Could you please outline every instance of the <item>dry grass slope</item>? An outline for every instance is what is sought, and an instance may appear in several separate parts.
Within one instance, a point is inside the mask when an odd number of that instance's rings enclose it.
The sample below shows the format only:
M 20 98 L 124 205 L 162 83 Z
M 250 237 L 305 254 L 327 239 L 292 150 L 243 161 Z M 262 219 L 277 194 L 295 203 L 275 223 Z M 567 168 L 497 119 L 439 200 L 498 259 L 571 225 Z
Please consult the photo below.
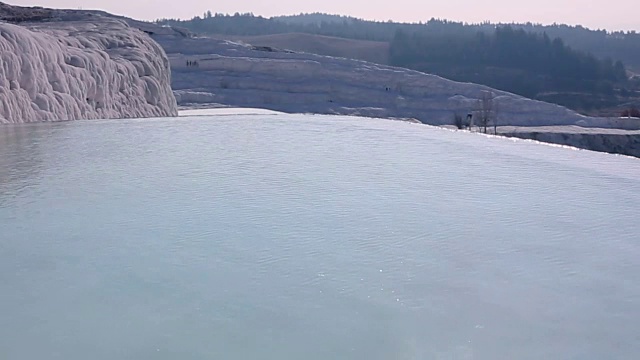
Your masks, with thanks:
M 255 36 L 228 36 L 222 35 L 214 36 L 217 38 L 244 42 L 256 46 L 265 46 L 296 51 L 336 57 L 340 57 L 367 61 L 379 64 L 388 65 L 389 44 L 385 42 L 347 39 L 325 36 L 300 33 L 287 33 L 282 34 Z

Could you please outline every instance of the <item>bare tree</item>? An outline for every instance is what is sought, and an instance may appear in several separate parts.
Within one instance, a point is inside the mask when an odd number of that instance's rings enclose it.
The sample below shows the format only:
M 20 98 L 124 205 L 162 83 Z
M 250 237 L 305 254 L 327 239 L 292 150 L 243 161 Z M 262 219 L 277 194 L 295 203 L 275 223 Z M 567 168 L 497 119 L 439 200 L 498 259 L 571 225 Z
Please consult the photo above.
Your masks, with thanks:
M 481 97 L 478 101 L 478 107 L 479 123 L 478 125 L 482 127 L 485 133 L 487 133 L 487 128 L 492 119 L 493 115 L 494 108 L 493 99 L 493 93 L 489 91 L 482 91 Z
M 499 103 L 494 97 L 493 104 L 493 121 L 494 131 L 494 135 L 498 135 L 497 133 L 497 129 L 499 117 L 499 111 L 500 105 L 499 107 Z
M 464 128 L 464 124 L 462 116 L 458 113 L 456 113 L 458 112 L 454 113 L 454 124 L 458 129 L 462 129 Z

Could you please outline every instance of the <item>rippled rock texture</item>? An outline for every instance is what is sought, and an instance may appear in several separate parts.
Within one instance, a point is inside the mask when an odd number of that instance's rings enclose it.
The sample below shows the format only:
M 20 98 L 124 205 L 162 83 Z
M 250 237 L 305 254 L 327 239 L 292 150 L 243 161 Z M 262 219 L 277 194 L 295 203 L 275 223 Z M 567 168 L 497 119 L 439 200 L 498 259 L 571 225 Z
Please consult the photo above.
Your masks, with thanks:
M 13 123 L 51 121 L 168 116 L 177 116 L 177 104 L 170 87 L 171 77 L 169 62 L 163 49 L 145 33 L 130 26 L 123 20 L 101 14 L 78 11 L 15 7 L 0 3 L 0 123 Z

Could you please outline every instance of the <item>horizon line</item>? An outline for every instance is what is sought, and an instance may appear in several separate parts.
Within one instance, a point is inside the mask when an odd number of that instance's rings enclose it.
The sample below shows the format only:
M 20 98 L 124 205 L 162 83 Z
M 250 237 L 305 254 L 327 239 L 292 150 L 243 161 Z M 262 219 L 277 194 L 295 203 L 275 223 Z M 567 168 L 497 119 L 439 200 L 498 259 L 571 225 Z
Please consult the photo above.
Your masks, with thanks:
M 236 12 L 232 13 L 214 12 L 208 9 L 202 13 L 205 14 L 210 11 L 213 16 L 220 14 L 232 17 L 236 14 L 243 16 L 251 15 L 255 17 L 259 17 L 271 20 L 283 17 L 293 17 L 307 15 L 321 15 L 339 17 L 368 22 L 404 24 L 411 25 L 424 25 L 433 20 L 440 21 L 444 21 L 468 26 L 487 25 L 528 25 L 548 27 L 557 26 L 564 26 L 576 28 L 581 28 L 592 31 L 605 31 L 609 33 L 616 33 L 620 32 L 627 33 L 640 33 L 640 29 L 629 28 L 625 29 L 620 28 L 614 29 L 603 27 L 596 28 L 576 23 L 561 23 L 555 22 L 551 23 L 537 22 L 532 21 L 520 22 L 514 20 L 508 21 L 483 20 L 479 22 L 472 22 L 436 17 L 432 17 L 428 20 L 412 21 L 406 21 L 390 19 L 385 20 L 360 17 L 353 15 L 346 15 L 334 13 L 311 12 L 307 13 L 304 12 L 267 16 L 250 12 Z M 190 18 L 160 18 L 150 21 L 156 21 L 168 19 L 175 19 L 183 21 L 188 21 L 197 18 L 203 18 L 202 15 L 195 15 Z

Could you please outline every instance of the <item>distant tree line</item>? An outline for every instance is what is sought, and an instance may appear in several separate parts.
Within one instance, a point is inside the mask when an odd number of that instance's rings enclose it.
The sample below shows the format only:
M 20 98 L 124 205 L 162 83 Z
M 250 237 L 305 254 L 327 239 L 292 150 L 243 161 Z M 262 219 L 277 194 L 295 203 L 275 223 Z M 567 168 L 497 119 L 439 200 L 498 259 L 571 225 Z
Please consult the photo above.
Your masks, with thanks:
M 390 61 L 392 65 L 410 68 L 439 75 L 455 80 L 479 83 L 532 98 L 538 98 L 541 94 L 574 92 L 614 96 L 614 89 L 626 83 L 627 77 L 624 65 L 619 61 L 614 63 L 611 59 L 599 60 L 595 56 L 571 49 L 559 38 L 552 40 L 545 34 L 531 33 L 508 26 L 500 26 L 490 35 L 483 32 L 472 34 L 407 34 L 399 30 L 391 41 L 390 54 Z M 584 104 L 564 104 L 575 106 Z
M 180 26 L 198 33 L 237 35 L 260 35 L 298 32 L 362 40 L 391 41 L 398 30 L 407 34 L 430 35 L 474 35 L 480 31 L 490 35 L 498 28 L 507 25 L 515 30 L 522 29 L 529 33 L 547 34 L 550 39 L 561 38 L 566 45 L 578 50 L 590 53 L 602 59 L 609 57 L 622 62 L 640 72 L 640 34 L 633 31 L 624 32 L 620 31 L 610 32 L 603 30 L 593 30 L 580 26 L 572 26 L 560 24 L 544 25 L 531 23 L 519 24 L 496 24 L 488 22 L 477 24 L 470 24 L 433 18 L 425 22 L 413 23 L 406 23 L 371 21 L 350 17 L 318 13 L 266 18 L 248 13 L 236 13 L 231 15 L 207 11 L 202 17 L 197 16 L 189 20 L 163 19 L 156 21 L 160 23 Z
M 206 12 L 203 17 L 197 16 L 189 20 L 167 19 L 157 19 L 157 23 L 183 27 L 197 33 L 250 36 L 289 33 L 304 33 L 362 40 L 388 41 L 392 38 L 398 24 L 392 23 L 370 22 L 344 17 L 335 17 L 331 16 L 324 20 L 316 22 L 302 21 L 294 21 L 295 18 L 266 18 L 259 16 L 255 16 L 251 13 L 236 13 L 232 15 L 226 14 Z
M 629 117 L 640 118 L 640 111 L 638 108 L 632 107 L 633 108 L 626 109 L 621 112 L 620 116 L 625 117 Z

